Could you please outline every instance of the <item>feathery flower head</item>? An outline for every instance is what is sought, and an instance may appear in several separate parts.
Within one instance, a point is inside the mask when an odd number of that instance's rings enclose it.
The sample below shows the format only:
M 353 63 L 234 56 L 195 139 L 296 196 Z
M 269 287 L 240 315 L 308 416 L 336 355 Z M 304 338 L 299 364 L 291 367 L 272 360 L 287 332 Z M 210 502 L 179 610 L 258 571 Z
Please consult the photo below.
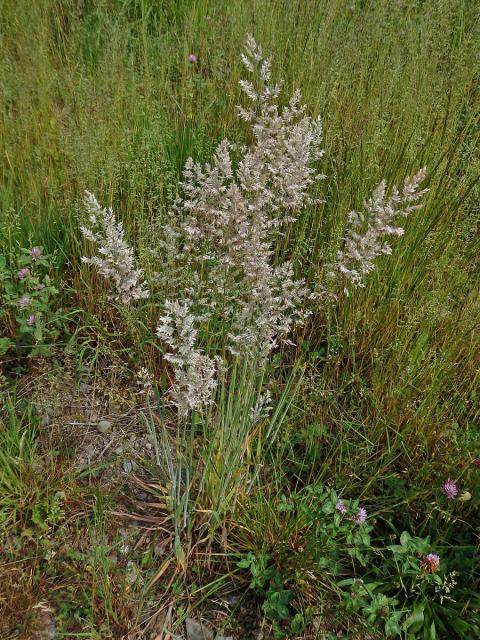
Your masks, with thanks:
M 42 257 L 42 252 L 40 248 L 38 247 L 34 247 L 30 250 L 29 254 L 33 261 L 37 260 Z
M 458 494 L 458 488 L 456 482 L 450 478 L 449 478 L 442 484 L 441 489 L 448 499 L 454 499 Z
M 30 326 L 34 325 L 36 321 L 36 317 L 33 313 L 32 316 L 31 314 L 27 320 L 27 324 Z
M 19 303 L 20 308 L 25 308 L 29 305 L 30 301 L 28 297 L 26 296 L 22 296 L 24 297 L 20 298 Z
M 190 53 L 188 57 L 188 61 L 193 64 L 197 62 L 197 56 L 195 54 L 191 53 Z
M 236 149 L 241 155 L 238 162 L 233 162 L 232 155 L 235 145 L 225 139 L 218 145 L 211 163 L 199 164 L 188 158 L 184 168 L 181 195 L 173 207 L 175 234 L 169 225 L 164 230 L 166 254 L 174 256 L 178 281 L 184 286 L 184 274 L 202 270 L 202 280 L 192 284 L 188 294 L 202 318 L 216 317 L 227 328 L 228 348 L 235 355 L 249 353 L 264 359 L 280 340 L 285 340 L 293 327 L 303 325 L 309 313 L 306 301 L 311 297 L 303 279 L 296 279 L 291 263 L 272 265 L 273 244 L 289 223 L 294 222 L 302 207 L 311 202 L 309 190 L 321 177 L 312 165 L 323 155 L 321 119 L 310 117 L 301 103 L 299 91 L 295 92 L 285 106 L 278 104 L 281 85 L 272 83 L 270 62 L 252 37 L 248 36 L 242 60 L 248 73 L 254 77 L 252 81 L 242 80 L 240 84 L 245 95 L 245 106 L 239 108 L 240 117 L 250 125 L 253 141 L 249 147 Z
M 347 513 L 347 508 L 343 500 L 339 500 L 336 505 L 336 510 L 340 512 L 343 516 L 344 515 Z
M 217 384 L 215 379 L 216 369 L 216 364 L 214 360 L 206 355 L 196 346 L 197 332 L 195 325 L 197 319 L 191 311 L 191 302 L 187 300 L 183 302 L 167 300 L 165 304 L 165 313 L 160 319 L 160 323 L 157 329 L 157 336 L 170 347 L 170 351 L 166 353 L 164 357 L 173 366 L 174 380 L 171 391 L 172 402 L 178 409 L 180 416 L 185 417 L 193 410 L 200 410 L 212 401 L 212 393 Z
M 45 288 L 45 284 L 41 283 L 39 283 L 33 288 L 37 291 L 39 291 Z
M 365 508 L 361 507 L 360 507 L 357 512 L 357 513 L 354 518 L 354 522 L 359 525 L 363 524 L 367 519 L 367 512 Z
M 28 267 L 23 267 L 23 268 L 19 270 L 18 275 L 19 279 L 23 279 L 29 275 L 30 271 Z
M 440 558 L 437 554 L 431 553 L 424 557 L 423 562 L 422 560 L 422 565 L 424 569 L 427 573 L 434 573 L 438 570 L 440 563 Z
M 421 183 L 425 178 L 426 170 L 424 166 L 416 175 L 405 179 L 402 190 L 395 188 L 389 198 L 386 193 L 386 182 L 383 180 L 374 191 L 372 196 L 364 205 L 364 212 L 351 211 L 348 215 L 348 225 L 344 241 L 344 248 L 337 253 L 336 271 L 341 274 L 351 285 L 361 287 L 365 286 L 364 278 L 374 269 L 374 263 L 377 257 L 391 254 L 392 248 L 388 241 L 388 237 L 396 237 L 404 235 L 404 229 L 395 222 L 398 217 L 407 217 L 409 213 L 421 207 L 417 202 L 429 189 L 418 190 Z
M 94 195 L 86 191 L 84 201 L 89 217 L 91 227 L 80 226 L 80 230 L 86 238 L 96 244 L 99 255 L 91 257 L 82 257 L 83 262 L 94 266 L 103 277 L 112 282 L 115 290 L 114 299 L 128 305 L 131 301 L 149 297 L 149 292 L 142 280 L 144 271 L 135 268 L 135 263 L 133 250 L 126 242 L 124 238 L 124 231 L 122 223 L 117 221 L 112 209 L 102 209 Z

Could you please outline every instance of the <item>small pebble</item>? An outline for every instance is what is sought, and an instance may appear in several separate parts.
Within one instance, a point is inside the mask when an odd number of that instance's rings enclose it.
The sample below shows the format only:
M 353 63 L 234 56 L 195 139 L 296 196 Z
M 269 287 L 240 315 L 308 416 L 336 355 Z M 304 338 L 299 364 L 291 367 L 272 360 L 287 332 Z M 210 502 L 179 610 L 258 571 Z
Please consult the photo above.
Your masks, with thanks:
M 79 386 L 79 388 L 80 392 L 84 394 L 88 393 L 91 389 L 91 385 L 81 382 Z
M 233 595 L 228 598 L 228 603 L 229 605 L 234 607 L 238 605 L 240 600 L 239 596 L 235 595 Z
M 131 473 L 133 469 L 133 463 L 129 460 L 125 460 L 123 463 L 123 468 L 126 473 Z
M 112 423 L 108 420 L 100 420 L 97 425 L 97 429 L 99 433 L 104 434 L 110 431 L 112 426 Z
M 214 636 L 213 632 L 209 628 L 192 618 L 187 618 L 185 621 L 187 640 L 213 640 Z
M 114 449 L 114 453 L 118 455 L 122 455 L 124 451 L 122 447 L 120 446 L 119 446 Z

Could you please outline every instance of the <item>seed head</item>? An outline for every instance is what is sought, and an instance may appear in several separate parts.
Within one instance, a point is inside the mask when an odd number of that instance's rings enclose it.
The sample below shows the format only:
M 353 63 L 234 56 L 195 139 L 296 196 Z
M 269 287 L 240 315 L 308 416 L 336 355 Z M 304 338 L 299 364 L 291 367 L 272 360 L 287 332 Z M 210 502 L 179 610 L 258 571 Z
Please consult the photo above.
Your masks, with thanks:
M 102 209 L 94 195 L 86 191 L 84 201 L 85 206 L 89 214 L 90 227 L 81 226 L 80 229 L 84 236 L 95 244 L 97 248 L 97 255 L 92 257 L 82 257 L 83 262 L 94 266 L 103 277 L 112 282 L 115 291 L 114 298 L 126 305 L 135 300 L 148 297 L 149 293 L 143 280 L 143 270 L 135 268 L 135 258 L 133 249 L 125 242 L 123 224 L 116 220 L 113 210 L 109 208 Z

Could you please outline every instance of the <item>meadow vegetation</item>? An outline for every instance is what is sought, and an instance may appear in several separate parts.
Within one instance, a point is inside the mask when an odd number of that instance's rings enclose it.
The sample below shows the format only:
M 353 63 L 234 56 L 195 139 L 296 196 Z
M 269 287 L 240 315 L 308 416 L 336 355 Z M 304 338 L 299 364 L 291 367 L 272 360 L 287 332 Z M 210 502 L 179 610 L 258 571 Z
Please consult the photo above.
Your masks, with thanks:
M 474 639 L 480 637 L 480 382 L 479 378 L 480 16 L 475 0 L 301 0 L 1 0 L 0 13 L 0 638 L 168 639 L 178 638 L 293 639 Z

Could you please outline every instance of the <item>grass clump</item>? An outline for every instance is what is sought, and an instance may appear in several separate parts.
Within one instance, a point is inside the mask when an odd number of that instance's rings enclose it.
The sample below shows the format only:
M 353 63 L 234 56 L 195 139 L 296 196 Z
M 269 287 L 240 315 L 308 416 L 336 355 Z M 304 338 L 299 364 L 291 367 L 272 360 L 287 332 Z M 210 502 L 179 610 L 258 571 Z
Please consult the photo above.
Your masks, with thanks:
M 479 191 L 478 21 L 474 2 L 283 2 L 219 3 L 214 0 L 176 2 L 43 0 L 35 3 L 5 1 L 1 12 L 0 187 L 0 342 L 2 407 L 0 417 L 0 526 L 3 540 L 0 627 L 5 637 L 179 638 L 196 622 L 236 638 L 463 638 L 480 636 L 478 537 L 479 459 L 477 230 Z

